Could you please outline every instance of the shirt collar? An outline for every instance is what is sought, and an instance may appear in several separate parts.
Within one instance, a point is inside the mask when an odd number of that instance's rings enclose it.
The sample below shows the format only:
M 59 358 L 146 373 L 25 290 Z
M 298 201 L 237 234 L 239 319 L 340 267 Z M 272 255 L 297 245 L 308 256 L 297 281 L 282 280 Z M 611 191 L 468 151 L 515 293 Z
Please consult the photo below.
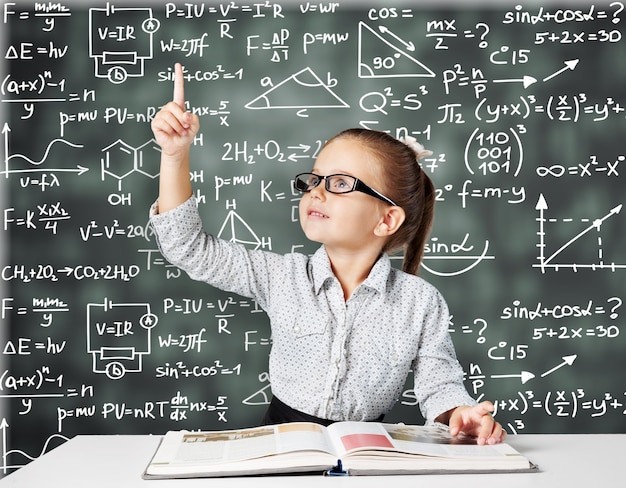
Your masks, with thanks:
M 318 294 L 326 281 L 335 279 L 325 247 L 321 246 L 313 255 L 310 260 L 311 274 L 315 293 Z M 386 254 L 382 254 L 374 265 L 370 273 L 361 286 L 365 286 L 374 289 L 380 293 L 384 293 L 391 268 L 390 257 Z

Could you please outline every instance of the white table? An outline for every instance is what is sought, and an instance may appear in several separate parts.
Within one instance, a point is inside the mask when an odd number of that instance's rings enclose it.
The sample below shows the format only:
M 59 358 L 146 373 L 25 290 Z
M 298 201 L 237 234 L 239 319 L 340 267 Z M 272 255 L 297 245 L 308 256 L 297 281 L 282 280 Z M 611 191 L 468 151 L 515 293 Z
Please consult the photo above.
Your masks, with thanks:
M 402 476 L 384 477 L 354 477 L 290 476 L 239 478 L 170 480 L 142 480 L 141 475 L 157 447 L 161 436 L 135 435 L 103 435 L 95 436 L 79 435 L 22 468 L 0 480 L 0 488 L 17 487 L 87 487 L 91 488 L 160 487 L 194 487 L 199 486 L 279 488 L 296 486 L 300 488 L 331 486 L 338 487 L 380 488 L 391 482 L 395 487 L 408 486 L 427 486 L 433 488 L 458 488 L 466 486 L 493 486 L 534 488 L 568 486 L 588 486 L 597 487 L 624 486 L 626 463 L 626 434 L 569 434 L 561 435 L 524 434 L 510 437 L 506 441 L 540 467 L 536 473 Z

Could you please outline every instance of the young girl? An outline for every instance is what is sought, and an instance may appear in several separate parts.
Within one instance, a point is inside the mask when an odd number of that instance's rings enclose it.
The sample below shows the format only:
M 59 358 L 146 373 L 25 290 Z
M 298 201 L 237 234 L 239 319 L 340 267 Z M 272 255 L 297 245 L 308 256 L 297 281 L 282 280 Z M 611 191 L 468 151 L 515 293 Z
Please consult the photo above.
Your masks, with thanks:
M 448 424 L 452 436 L 462 431 L 475 436 L 480 444 L 501 442 L 506 434 L 491 414 L 495 406 L 488 401 L 476 404 L 463 386 L 463 374 L 448 333 L 448 310 L 444 300 L 435 288 L 416 276 L 433 216 L 434 193 L 432 183 L 416 161 L 425 151 L 413 138 L 401 142 L 382 132 L 351 128 L 326 142 L 311 171 L 295 176 L 294 185 L 302 194 L 298 214 L 306 237 L 323 245 L 311 256 L 295 253 L 280 255 L 220 240 L 204 232 L 191 189 L 189 157 L 191 143 L 199 129 L 198 117 L 185 111 L 182 66 L 175 65 L 174 99 L 153 118 L 152 129 L 162 152 L 158 200 L 151 210 L 151 223 L 163 255 L 192 278 L 256 300 L 270 317 L 272 338 L 269 367 L 273 398 L 262 422 L 316 421 L 325 424 L 343 420 L 380 421 L 399 398 L 410 369 L 414 371 L 416 393 L 424 419 Z M 388 252 L 401 249 L 405 252 L 403 272 L 391 267 Z

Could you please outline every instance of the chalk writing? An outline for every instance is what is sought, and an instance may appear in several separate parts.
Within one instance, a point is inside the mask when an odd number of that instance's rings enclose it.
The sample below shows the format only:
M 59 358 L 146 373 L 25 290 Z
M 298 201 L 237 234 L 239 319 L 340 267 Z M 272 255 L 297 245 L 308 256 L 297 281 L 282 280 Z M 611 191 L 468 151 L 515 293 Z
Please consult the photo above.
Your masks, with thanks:
M 416 138 L 434 153 L 418 163 L 435 182 L 436 219 L 426 244 L 420 275 L 440 289 L 451 310 L 448 328 L 465 371 L 465 383 L 472 396 L 496 403 L 496 415 L 509 432 L 625 432 L 624 379 L 624 274 L 626 270 L 623 139 L 626 132 L 624 2 L 514 4 L 497 6 L 373 2 L 367 6 L 337 2 L 238 1 L 174 2 L 120 0 L 105 2 L 0 2 L 1 46 L 0 111 L 0 475 L 16 470 L 71 437 L 83 433 L 155 433 L 167 430 L 249 426 L 258 422 L 272 397 L 267 369 L 272 337 L 268 318 L 255 300 L 199 284 L 163 259 L 147 222 L 149 206 L 157 199 L 161 152 L 149 126 L 157 111 L 171 99 L 175 61 L 184 64 L 186 108 L 201 118 L 201 128 L 193 141 L 190 180 L 207 232 L 255 250 L 311 255 L 318 247 L 301 233 L 294 174 L 311 170 L 325 141 L 343 128 L 359 126 Z M 420 421 L 416 393 L 410 379 L 387 421 Z M 402 253 L 391 255 L 393 266 L 401 266 Z

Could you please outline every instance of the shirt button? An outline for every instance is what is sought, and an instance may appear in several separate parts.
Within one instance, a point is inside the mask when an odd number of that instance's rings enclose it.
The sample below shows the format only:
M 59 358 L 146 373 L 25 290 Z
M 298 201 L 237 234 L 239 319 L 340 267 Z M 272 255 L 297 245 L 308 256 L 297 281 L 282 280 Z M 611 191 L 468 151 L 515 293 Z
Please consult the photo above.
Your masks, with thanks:
M 294 326 L 293 330 L 296 334 L 300 333 L 301 329 L 300 326 Z
M 398 355 L 395 353 L 394 352 L 391 356 L 391 361 L 395 363 L 398 359 Z

